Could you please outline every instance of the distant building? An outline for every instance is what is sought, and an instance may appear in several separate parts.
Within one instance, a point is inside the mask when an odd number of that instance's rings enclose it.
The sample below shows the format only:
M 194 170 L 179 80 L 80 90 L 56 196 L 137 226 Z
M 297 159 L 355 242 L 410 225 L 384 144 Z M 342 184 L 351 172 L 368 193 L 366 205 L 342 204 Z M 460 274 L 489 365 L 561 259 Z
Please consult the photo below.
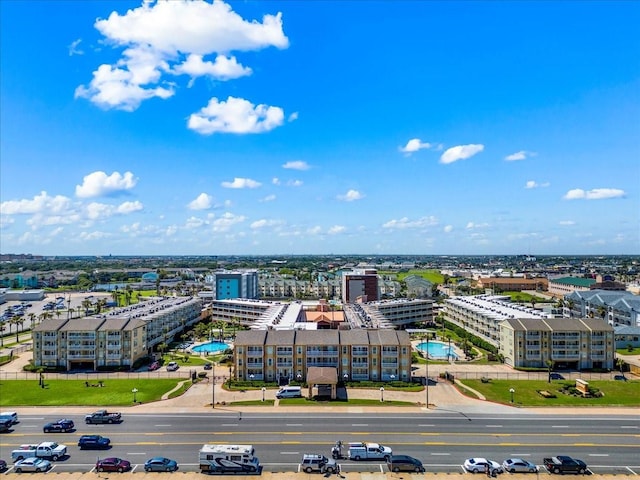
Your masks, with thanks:
M 505 364 L 515 367 L 547 368 L 547 361 L 554 361 L 554 368 L 575 370 L 594 369 L 614 369 L 614 329 L 600 320 L 587 318 L 535 319 L 514 318 L 505 320 L 500 325 L 500 345 L 499 352 L 503 355 Z
M 434 301 L 429 299 L 394 299 L 363 303 L 361 306 L 365 313 L 373 319 L 375 324 L 380 328 L 405 328 L 410 325 L 433 322 L 433 307 Z
M 614 327 L 615 343 L 617 349 L 625 349 L 630 346 L 634 348 L 640 347 L 640 326 L 621 326 Z
M 626 291 L 626 284 L 621 282 L 617 282 L 612 275 L 598 275 L 594 283 L 589 287 L 593 290 L 597 289 L 598 290 L 621 291 Z
M 497 294 L 509 291 L 521 291 L 525 290 L 542 291 L 548 290 L 548 279 L 543 277 L 536 277 L 532 278 L 522 277 L 480 277 L 477 281 L 478 288 L 484 290 L 490 290 Z
M 548 293 L 557 298 L 561 298 L 570 293 L 576 291 L 588 291 L 592 285 L 596 283 L 596 280 L 589 278 L 567 277 L 560 277 L 558 278 L 549 279 Z
M 257 299 L 259 295 L 258 280 L 258 274 L 256 270 L 248 270 L 236 271 L 220 270 L 206 277 L 206 282 L 212 284 L 212 289 L 215 293 L 215 298 L 219 300 L 240 298 L 249 299 Z
M 362 269 L 348 272 L 343 272 L 342 283 L 342 299 L 344 303 L 354 303 L 358 301 L 367 302 L 379 300 L 378 281 L 377 271 L 374 269 Z

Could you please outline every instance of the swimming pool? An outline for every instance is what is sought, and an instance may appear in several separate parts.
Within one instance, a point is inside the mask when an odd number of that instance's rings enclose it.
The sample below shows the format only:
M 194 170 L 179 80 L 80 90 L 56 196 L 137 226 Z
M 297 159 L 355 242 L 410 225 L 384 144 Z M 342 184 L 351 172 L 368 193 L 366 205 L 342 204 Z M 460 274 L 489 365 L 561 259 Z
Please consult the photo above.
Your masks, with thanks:
M 434 341 L 424 342 L 420 343 L 415 347 L 419 350 L 423 352 L 427 351 L 428 358 L 435 359 L 447 359 L 449 358 L 458 359 L 458 355 L 454 352 L 454 348 L 449 346 L 445 343 Z
M 209 342 L 196 346 L 192 348 L 193 351 L 199 353 L 215 353 L 220 352 L 225 350 L 230 347 L 226 343 L 214 341 L 213 342 Z

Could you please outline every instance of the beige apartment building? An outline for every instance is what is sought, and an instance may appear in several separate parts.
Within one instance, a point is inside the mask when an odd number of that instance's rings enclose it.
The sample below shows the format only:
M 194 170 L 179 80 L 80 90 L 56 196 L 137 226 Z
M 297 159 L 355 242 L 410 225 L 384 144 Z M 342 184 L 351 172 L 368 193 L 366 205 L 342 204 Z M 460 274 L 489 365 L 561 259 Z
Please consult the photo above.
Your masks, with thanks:
M 588 369 L 614 369 L 614 328 L 600 319 L 586 318 L 548 318 L 544 319 L 524 318 L 514 318 L 503 321 L 500 326 L 500 352 L 504 357 L 505 364 L 516 368 L 525 367 L 546 368 L 549 360 L 554 362 L 554 368 L 579 370 Z
M 103 368 L 131 367 L 139 360 L 151 354 L 153 348 L 160 343 L 169 341 L 177 334 L 201 319 L 202 302 L 199 298 L 187 297 L 154 298 L 153 299 L 106 313 L 82 318 L 68 319 L 51 319 L 41 323 L 33 329 L 33 359 L 36 366 L 60 368 L 65 370 L 84 369 L 96 370 Z
M 335 370 L 337 378 L 352 381 L 392 381 L 396 380 L 411 381 L 411 344 L 409 335 L 406 331 L 357 329 L 355 330 L 255 330 L 238 332 L 234 346 L 234 358 L 236 378 L 240 380 L 255 380 L 284 383 L 293 380 L 306 381 L 309 367 L 320 367 Z

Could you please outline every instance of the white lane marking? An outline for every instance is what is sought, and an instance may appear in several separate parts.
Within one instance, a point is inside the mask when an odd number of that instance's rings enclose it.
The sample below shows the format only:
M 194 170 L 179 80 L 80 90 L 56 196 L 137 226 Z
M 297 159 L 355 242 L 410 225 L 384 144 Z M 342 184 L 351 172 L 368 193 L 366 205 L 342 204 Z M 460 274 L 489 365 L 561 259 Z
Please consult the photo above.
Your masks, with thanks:
M 302 424 L 286 424 L 286 426 L 291 427 L 298 427 L 304 425 Z
M 531 456 L 531 454 L 525 453 L 511 453 L 510 456 L 513 457 L 518 458 L 522 457 Z
M 636 475 L 638 474 L 634 472 L 631 468 L 627 467 L 624 467 L 632 473 L 632 474 Z
M 431 452 L 430 455 L 435 456 L 448 456 L 451 454 L 449 453 L 443 453 L 435 452 Z
M 501 428 L 504 426 L 502 425 L 485 425 L 486 428 Z
M 569 426 L 567 425 L 552 425 L 551 428 L 569 428 Z
M 128 455 L 147 455 L 147 453 L 145 452 L 129 452 Z
M 638 426 L 628 425 L 629 426 L 625 425 L 620 426 L 621 429 L 636 429 L 640 428 Z
M 286 451 L 284 452 L 280 452 L 280 454 L 285 455 L 299 455 L 299 452 L 292 451 L 290 452 Z
M 419 427 L 433 427 L 436 425 L 434 424 L 419 424 Z
M 233 423 L 235 424 L 222 424 L 223 427 L 229 427 L 238 426 L 238 423 Z
M 593 457 L 607 457 L 610 455 L 608 454 L 588 454 L 588 456 Z
M 370 425 L 367 424 L 352 424 L 353 427 L 366 427 Z
M 154 426 L 158 427 L 170 427 L 173 425 L 169 424 L 158 424 Z

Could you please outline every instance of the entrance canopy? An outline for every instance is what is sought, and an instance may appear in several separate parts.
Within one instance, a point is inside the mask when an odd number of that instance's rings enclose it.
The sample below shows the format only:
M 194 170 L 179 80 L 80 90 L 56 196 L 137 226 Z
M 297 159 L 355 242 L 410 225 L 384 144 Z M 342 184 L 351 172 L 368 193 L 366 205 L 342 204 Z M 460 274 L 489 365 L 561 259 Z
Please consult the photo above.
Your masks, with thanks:
M 337 369 L 333 367 L 308 367 L 306 379 L 309 387 L 309 397 L 312 397 L 312 390 L 314 385 L 331 385 L 331 399 L 336 399 L 337 393 L 337 386 L 338 380 Z

